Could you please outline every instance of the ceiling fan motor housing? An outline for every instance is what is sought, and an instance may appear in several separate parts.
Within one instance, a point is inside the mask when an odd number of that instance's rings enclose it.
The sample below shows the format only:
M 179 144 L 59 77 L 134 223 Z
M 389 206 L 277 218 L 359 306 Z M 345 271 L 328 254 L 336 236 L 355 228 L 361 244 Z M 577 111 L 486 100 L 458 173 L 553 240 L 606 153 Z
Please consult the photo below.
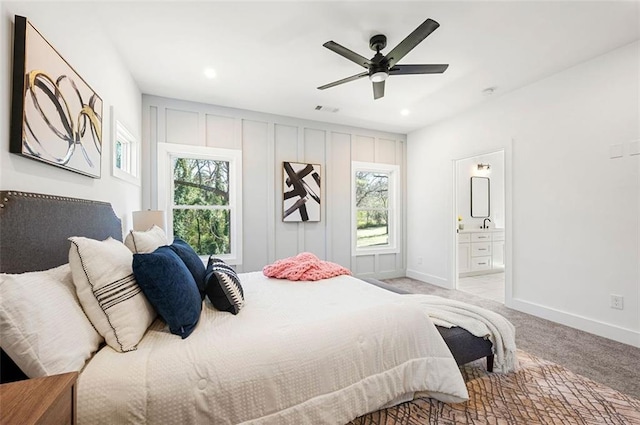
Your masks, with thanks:
M 388 75 L 389 71 L 388 63 L 384 60 L 380 62 L 373 62 L 369 68 L 369 77 L 371 78 L 374 74 L 383 73 Z M 383 79 L 382 80 L 386 79 L 386 76 L 382 77 L 382 76 L 378 77 Z M 378 81 L 380 81 L 379 78 Z
M 371 49 L 372 50 L 378 52 L 386 47 L 387 43 L 387 39 L 385 35 L 379 34 L 377 35 L 371 36 L 369 45 Z

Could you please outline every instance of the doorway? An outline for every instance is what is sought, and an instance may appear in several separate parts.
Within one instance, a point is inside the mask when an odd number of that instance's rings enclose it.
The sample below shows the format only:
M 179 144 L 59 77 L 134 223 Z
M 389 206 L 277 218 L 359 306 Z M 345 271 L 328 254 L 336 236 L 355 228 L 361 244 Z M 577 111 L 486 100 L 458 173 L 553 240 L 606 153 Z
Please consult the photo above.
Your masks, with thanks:
M 484 298 L 493 300 L 504 304 L 506 291 L 505 284 L 505 241 L 506 221 L 505 182 L 506 178 L 505 165 L 505 149 L 494 151 L 455 160 L 454 186 L 455 194 L 455 218 L 457 225 L 454 244 L 456 253 L 454 280 L 456 289 Z

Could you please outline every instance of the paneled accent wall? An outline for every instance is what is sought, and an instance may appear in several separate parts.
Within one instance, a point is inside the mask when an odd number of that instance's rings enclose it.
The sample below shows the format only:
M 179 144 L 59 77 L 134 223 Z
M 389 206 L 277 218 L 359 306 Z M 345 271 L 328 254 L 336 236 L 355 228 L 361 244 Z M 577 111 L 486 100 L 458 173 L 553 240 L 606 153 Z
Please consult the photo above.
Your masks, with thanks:
M 241 272 L 258 271 L 264 266 L 278 259 L 295 255 L 303 251 L 312 252 L 320 258 L 338 263 L 350 269 L 357 276 L 396 277 L 405 276 L 405 186 L 406 136 L 255 112 L 152 96 L 143 95 L 143 208 L 157 208 L 157 143 L 171 143 L 243 150 L 243 264 L 236 267 Z M 399 254 L 375 254 L 352 257 L 351 252 L 352 235 L 351 222 L 351 161 L 375 162 L 400 165 L 401 171 L 401 249 Z M 284 161 L 320 164 L 322 182 L 320 222 L 286 223 L 282 221 L 282 204 L 283 176 L 282 165 Z

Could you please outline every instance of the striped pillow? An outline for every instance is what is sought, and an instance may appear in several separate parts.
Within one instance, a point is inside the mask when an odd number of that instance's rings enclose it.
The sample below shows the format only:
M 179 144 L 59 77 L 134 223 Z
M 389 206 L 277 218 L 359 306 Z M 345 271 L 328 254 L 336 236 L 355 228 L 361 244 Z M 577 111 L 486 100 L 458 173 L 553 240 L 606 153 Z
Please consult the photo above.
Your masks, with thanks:
M 228 265 L 223 261 L 217 258 L 209 257 L 205 278 L 205 291 L 212 304 L 216 309 L 229 312 L 236 315 L 244 305 L 244 297 L 243 290 L 236 272 Z
M 134 277 L 132 266 L 133 254 L 124 244 L 112 238 L 100 241 L 83 237 L 72 237 L 69 255 L 69 262 L 76 292 L 81 305 L 87 316 L 99 334 L 103 336 L 110 347 L 119 352 L 134 351 L 147 329 L 156 317 L 156 312 L 143 294 Z

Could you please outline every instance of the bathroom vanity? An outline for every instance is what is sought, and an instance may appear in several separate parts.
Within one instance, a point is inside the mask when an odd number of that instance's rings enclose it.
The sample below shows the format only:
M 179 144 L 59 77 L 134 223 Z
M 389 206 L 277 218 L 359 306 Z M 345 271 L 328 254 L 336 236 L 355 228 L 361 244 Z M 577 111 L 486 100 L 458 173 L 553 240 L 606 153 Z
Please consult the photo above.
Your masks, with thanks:
M 504 271 L 504 255 L 505 233 L 503 228 L 490 228 L 488 229 L 478 229 L 458 230 L 458 270 L 459 276 L 468 276 L 500 272 Z

